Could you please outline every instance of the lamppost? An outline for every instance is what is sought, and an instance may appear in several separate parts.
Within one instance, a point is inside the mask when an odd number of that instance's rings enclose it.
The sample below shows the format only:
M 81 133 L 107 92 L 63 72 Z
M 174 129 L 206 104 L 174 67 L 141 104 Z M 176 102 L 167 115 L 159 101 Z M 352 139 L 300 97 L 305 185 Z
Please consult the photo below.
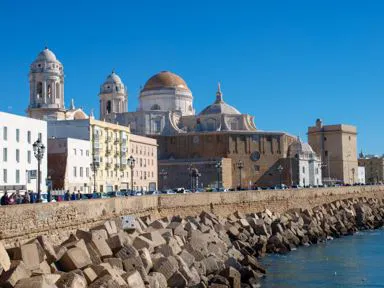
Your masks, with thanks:
M 198 188 L 198 180 L 201 175 L 201 174 L 197 168 L 193 168 L 192 171 L 192 178 L 194 178 L 195 186 L 195 190 L 199 189 Z
M 167 179 L 168 173 L 168 172 L 163 169 L 161 169 L 161 171 L 159 173 L 160 177 L 161 175 L 162 181 L 162 185 L 163 187 L 161 188 L 165 189 L 165 180 Z
M 244 164 L 243 161 L 239 160 L 236 164 L 236 166 L 239 170 L 239 190 L 241 190 L 242 184 L 242 169 L 244 168 Z
M 282 166 L 283 165 L 279 165 L 277 168 L 278 173 L 279 171 L 280 177 L 280 188 L 282 188 L 282 173 L 284 169 Z
M 93 158 L 93 162 L 90 165 L 93 172 L 94 187 L 93 192 L 95 195 L 96 191 L 96 175 L 99 165 L 95 160 L 95 158 Z
M 128 164 L 131 170 L 131 190 L 132 194 L 134 190 L 133 175 L 133 170 L 135 166 L 135 161 L 136 161 L 134 157 L 131 155 L 128 159 Z
M 217 170 L 217 191 L 219 191 L 220 187 L 220 174 L 222 166 L 222 162 L 221 161 L 217 161 L 215 165 L 215 166 Z
M 41 160 L 43 159 L 45 151 L 45 147 L 43 143 L 42 143 L 40 139 L 38 139 L 33 143 L 33 147 L 34 155 L 36 158 L 38 162 L 37 181 L 38 182 L 37 189 L 37 202 L 41 202 L 41 179 L 40 170 Z
M 189 171 L 190 183 L 190 189 L 193 190 L 193 168 L 192 164 L 189 164 L 188 168 L 186 169 Z

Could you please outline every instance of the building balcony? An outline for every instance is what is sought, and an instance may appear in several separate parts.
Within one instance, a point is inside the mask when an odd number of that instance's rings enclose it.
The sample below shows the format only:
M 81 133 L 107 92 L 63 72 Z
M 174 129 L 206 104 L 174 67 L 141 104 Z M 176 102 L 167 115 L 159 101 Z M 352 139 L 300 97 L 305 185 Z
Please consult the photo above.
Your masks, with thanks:
M 115 169 L 120 169 L 121 165 L 120 167 L 120 164 L 115 164 Z
M 119 142 L 119 139 L 115 139 L 114 142 L 114 144 L 119 144 L 120 140 Z
M 98 142 L 94 142 L 93 148 L 99 150 L 103 148 L 103 145 L 102 144 Z
M 112 164 L 110 162 L 106 162 L 105 165 L 106 168 L 111 168 Z

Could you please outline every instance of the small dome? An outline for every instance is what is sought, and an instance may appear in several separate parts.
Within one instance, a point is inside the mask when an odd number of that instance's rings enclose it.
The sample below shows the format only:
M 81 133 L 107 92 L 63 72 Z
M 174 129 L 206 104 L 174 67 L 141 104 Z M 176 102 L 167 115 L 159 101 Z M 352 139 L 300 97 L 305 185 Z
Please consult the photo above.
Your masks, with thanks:
M 220 86 L 220 83 L 218 83 L 218 89 L 216 93 L 216 101 L 212 104 L 205 108 L 199 115 L 220 114 L 240 115 L 241 114 L 237 109 L 230 105 L 224 102 Z
M 312 148 L 308 143 L 304 142 L 302 142 L 299 138 L 298 141 L 297 141 L 293 143 L 289 146 L 289 152 L 291 157 L 294 157 L 295 155 L 306 154 L 313 154 L 314 152 Z
M 235 115 L 233 114 L 239 115 L 241 114 L 237 109 L 230 105 L 224 102 L 219 102 L 221 103 L 215 103 L 205 108 L 199 115 L 218 114 L 230 114 Z
M 40 52 L 35 61 L 35 62 L 39 61 L 54 62 L 59 62 L 56 57 L 54 53 L 52 51 L 47 48 L 44 49 L 44 50 Z
M 115 84 L 122 84 L 122 81 L 120 77 L 113 71 L 112 72 L 110 75 L 109 74 L 105 82 L 106 85 L 106 83 Z
M 185 81 L 179 76 L 171 72 L 167 71 L 163 71 L 151 77 L 146 83 L 142 91 L 153 90 L 155 90 L 165 88 L 177 88 L 189 91 L 189 89 Z

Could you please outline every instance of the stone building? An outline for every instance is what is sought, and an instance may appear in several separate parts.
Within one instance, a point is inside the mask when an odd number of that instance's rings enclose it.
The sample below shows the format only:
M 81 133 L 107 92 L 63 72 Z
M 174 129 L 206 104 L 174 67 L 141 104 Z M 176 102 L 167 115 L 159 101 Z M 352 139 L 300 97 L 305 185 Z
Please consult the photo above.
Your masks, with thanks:
M 51 120 L 74 119 L 86 119 L 88 116 L 80 109 L 75 107 L 72 100 L 70 109 L 65 109 L 64 94 L 64 68 L 61 62 L 58 60 L 53 52 L 46 47 L 37 57 L 30 66 L 29 78 L 30 88 L 30 99 L 27 111 L 29 117 L 37 119 Z
M 356 127 L 354 126 L 342 124 L 334 125 L 324 125 L 320 119 L 316 119 L 316 125 L 308 128 L 308 142 L 315 152 L 321 157 L 323 170 L 323 183 L 335 182 L 339 183 L 352 184 L 356 183 L 358 173 L 357 150 L 357 134 Z
M 359 156 L 358 162 L 359 166 L 361 166 L 365 167 L 365 179 L 366 183 L 371 184 L 384 183 L 384 156 L 372 155 L 363 155 L 362 152 Z
M 146 191 L 157 187 L 157 144 L 155 139 L 147 138 L 131 134 L 128 127 L 96 120 L 92 116 L 88 119 L 78 120 L 48 121 L 48 137 L 84 139 L 90 143 L 92 158 L 92 168 L 96 168 L 96 173 L 91 176 L 96 177 L 96 192 L 105 192 L 125 190 L 131 187 L 131 169 L 128 162 L 133 147 L 137 148 L 139 152 L 135 154 L 136 166 L 135 164 L 133 179 L 135 189 Z M 150 164 L 143 167 L 139 165 L 143 160 Z M 144 175 L 145 170 L 146 178 L 139 175 Z

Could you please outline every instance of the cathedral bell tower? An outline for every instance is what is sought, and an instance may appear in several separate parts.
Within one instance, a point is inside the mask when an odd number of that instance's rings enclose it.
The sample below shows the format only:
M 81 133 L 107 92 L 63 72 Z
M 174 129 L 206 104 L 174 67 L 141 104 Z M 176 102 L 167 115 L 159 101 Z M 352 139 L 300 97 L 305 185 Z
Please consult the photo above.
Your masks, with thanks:
M 30 102 L 27 111 L 29 117 L 40 119 L 47 119 L 52 118 L 59 119 L 65 110 L 64 101 L 64 76 L 63 65 L 57 59 L 54 53 L 47 48 L 40 52 L 35 61 L 31 64 L 29 76 L 30 88 Z
M 123 83 L 120 77 L 113 71 L 112 72 L 101 86 L 99 95 L 100 101 L 100 119 L 104 120 L 108 114 L 115 113 L 120 113 L 127 112 L 127 93 L 126 88 Z

